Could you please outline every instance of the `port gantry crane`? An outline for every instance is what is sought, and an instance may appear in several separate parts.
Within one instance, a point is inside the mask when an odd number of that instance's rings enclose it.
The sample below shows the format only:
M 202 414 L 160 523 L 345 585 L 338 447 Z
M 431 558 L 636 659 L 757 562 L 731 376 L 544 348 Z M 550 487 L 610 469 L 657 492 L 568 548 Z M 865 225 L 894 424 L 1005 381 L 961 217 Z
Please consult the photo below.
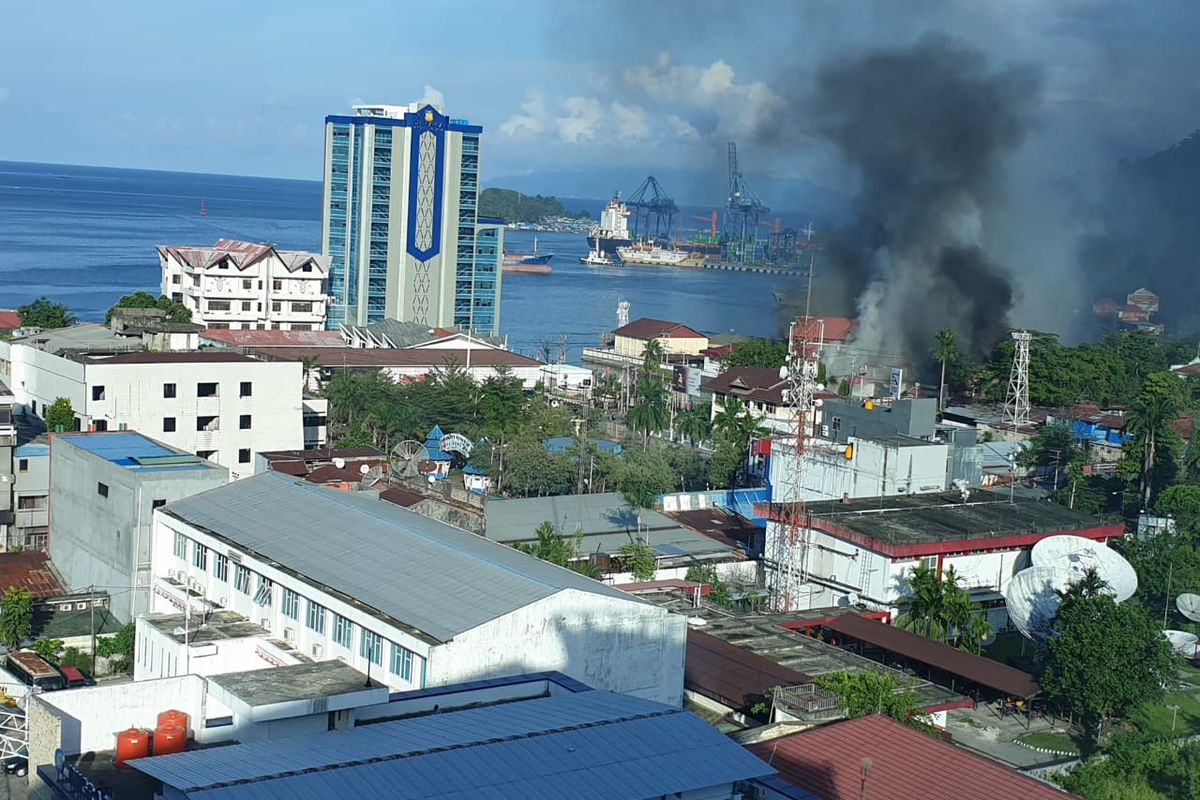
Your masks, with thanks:
M 749 190 L 739 169 L 735 142 L 730 141 L 728 146 L 729 158 L 729 193 L 728 197 L 725 236 L 729 252 L 726 256 L 743 263 L 753 260 L 757 235 L 757 229 L 760 219 L 769 213 L 770 209 L 765 205 Z
M 666 193 L 653 175 L 646 178 L 624 203 L 630 211 L 630 234 L 636 240 L 661 239 L 665 240 L 670 238 L 675 215 L 679 210 L 674 200 Z

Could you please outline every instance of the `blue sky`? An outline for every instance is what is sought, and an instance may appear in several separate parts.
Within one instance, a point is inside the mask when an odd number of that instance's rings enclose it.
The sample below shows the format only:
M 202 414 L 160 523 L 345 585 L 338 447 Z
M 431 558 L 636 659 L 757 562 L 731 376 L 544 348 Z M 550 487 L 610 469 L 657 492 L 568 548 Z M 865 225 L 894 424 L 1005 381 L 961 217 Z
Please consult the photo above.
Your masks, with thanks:
M 928 31 L 944 31 L 988 53 L 994 60 L 1035 62 L 1046 74 L 1046 112 L 1039 134 L 1046 148 L 1066 148 L 1086 130 L 1088 145 L 1077 154 L 1101 161 L 1154 151 L 1197 127 L 1194 45 L 1200 26 L 1191 4 L 1169 0 L 1148 4 L 1091 0 L 1008 0 L 1000 4 L 947 0 L 721 3 L 710 0 L 507 2 L 189 2 L 0 2 L 0 159 L 309 178 L 320 177 L 323 115 L 346 111 L 353 101 L 396 102 L 443 96 L 447 112 L 485 125 L 484 177 L 607 169 L 718 169 L 727 139 L 739 139 L 752 168 L 834 186 L 842 177 L 838 163 L 818 142 L 767 158 L 752 148 L 755 119 L 822 62 L 859 48 L 907 44 Z

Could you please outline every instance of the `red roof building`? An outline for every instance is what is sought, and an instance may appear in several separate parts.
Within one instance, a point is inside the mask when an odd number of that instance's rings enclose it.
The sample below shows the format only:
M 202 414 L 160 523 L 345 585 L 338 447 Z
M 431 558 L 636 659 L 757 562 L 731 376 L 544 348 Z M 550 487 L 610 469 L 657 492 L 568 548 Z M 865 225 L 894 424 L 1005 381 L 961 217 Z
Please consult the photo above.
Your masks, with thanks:
M 810 318 L 808 329 L 815 335 L 820 335 L 824 343 L 836 345 L 846 343 L 852 336 L 855 326 L 855 321 L 847 317 L 824 316 L 815 316 Z M 803 323 L 802 318 L 797 318 L 797 325 L 798 329 Z
M 1147 312 L 1152 313 L 1159 311 L 1159 296 L 1144 287 L 1142 287 L 1129 294 L 1126 299 L 1128 304 L 1138 307 Z
M 1115 301 L 1110 298 L 1101 298 L 1093 303 L 1092 309 L 1094 315 L 1102 317 L 1115 317 L 1121 308 Z
M 0 553 L 0 594 L 11 588 L 24 588 L 35 602 L 63 595 L 65 591 L 59 579 L 53 570 L 46 553 L 34 551 Z
M 1003 798 L 1007 800 L 1060 800 L 1076 797 L 979 755 L 879 714 L 825 725 L 785 737 L 749 745 L 748 749 L 779 771 L 785 781 L 824 800 L 860 800 L 864 797 L 892 800 L 962 800 L 966 798 Z
M 5 309 L 0 309 L 0 330 L 9 331 L 21 327 L 21 322 L 19 313 L 15 310 Z
M 1131 323 L 1148 322 L 1150 314 L 1141 307 L 1131 304 L 1123 307 L 1118 311 L 1118 319 L 1122 322 Z
M 688 339 L 707 338 L 702 334 L 681 323 L 667 321 L 648 318 L 641 318 L 625 325 L 613 331 L 614 336 L 619 336 L 646 341 L 662 338 L 681 338 Z

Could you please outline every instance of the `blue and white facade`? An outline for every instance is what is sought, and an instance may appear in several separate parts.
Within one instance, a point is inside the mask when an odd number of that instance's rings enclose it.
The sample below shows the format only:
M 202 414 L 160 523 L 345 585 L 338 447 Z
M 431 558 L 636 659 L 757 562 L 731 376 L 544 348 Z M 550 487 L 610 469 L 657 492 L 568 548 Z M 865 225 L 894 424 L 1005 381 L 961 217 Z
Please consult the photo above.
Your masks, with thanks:
M 388 318 L 446 328 L 455 326 L 483 333 L 497 333 L 500 286 L 498 258 L 477 264 L 477 214 L 479 150 L 482 127 L 447 117 L 433 106 L 413 104 L 406 106 L 376 105 L 355 106 L 351 115 L 326 116 L 322 252 L 330 257 L 328 329 L 336 330 L 345 324 L 368 324 Z

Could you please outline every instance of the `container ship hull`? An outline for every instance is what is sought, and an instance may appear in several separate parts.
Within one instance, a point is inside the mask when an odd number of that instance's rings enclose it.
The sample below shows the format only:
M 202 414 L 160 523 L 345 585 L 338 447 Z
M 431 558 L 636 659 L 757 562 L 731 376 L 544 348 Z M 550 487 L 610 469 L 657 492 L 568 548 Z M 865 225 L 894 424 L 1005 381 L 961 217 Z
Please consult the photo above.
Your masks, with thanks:
M 632 246 L 632 239 L 628 237 L 623 238 L 606 236 L 602 233 L 598 234 L 592 234 L 587 237 L 587 243 L 590 251 L 598 251 L 605 254 L 611 258 L 615 258 L 618 256 L 617 249 Z

